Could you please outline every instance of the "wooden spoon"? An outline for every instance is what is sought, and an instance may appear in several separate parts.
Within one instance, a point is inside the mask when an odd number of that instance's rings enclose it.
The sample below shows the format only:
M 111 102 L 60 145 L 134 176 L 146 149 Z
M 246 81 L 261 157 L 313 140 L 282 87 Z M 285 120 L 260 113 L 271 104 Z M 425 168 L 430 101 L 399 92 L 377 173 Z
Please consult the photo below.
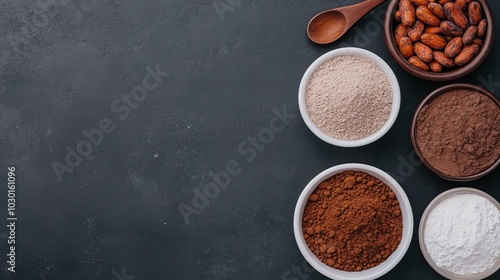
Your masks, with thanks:
M 370 11 L 387 0 L 368 0 L 354 5 L 353 5 L 327 10 L 315 15 L 310 21 L 307 27 L 307 32 L 309 39 L 318 44 L 327 44 L 335 41 L 342 36 L 345 32 L 351 28 L 353 24 Z

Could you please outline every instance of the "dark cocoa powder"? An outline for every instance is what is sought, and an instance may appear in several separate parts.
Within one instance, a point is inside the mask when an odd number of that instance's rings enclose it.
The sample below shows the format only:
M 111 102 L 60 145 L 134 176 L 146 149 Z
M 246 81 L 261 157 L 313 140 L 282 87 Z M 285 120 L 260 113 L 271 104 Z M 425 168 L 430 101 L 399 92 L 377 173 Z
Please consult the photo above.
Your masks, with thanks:
M 500 157 L 500 108 L 493 100 L 481 93 L 470 90 L 453 90 L 440 95 L 429 102 L 420 112 L 417 117 L 416 138 L 417 145 L 423 157 L 437 170 L 450 176 L 457 176 L 462 177 L 474 175 L 493 165 Z
M 359 271 L 371 268 L 383 262 L 397 249 L 402 237 L 402 221 L 400 205 L 392 189 L 379 179 L 364 172 L 356 171 L 346 171 L 335 175 L 321 183 L 311 195 L 305 207 L 302 224 L 303 234 L 309 248 L 317 257 L 320 261 L 334 268 L 346 271 Z

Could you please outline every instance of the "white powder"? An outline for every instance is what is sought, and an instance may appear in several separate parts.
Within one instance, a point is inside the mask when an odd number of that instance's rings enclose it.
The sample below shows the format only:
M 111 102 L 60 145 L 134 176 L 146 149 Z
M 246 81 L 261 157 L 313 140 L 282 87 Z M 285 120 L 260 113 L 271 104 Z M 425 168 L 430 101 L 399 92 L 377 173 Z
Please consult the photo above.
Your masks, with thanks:
M 390 115 L 392 107 L 392 89 L 389 81 L 383 70 L 370 60 L 358 56 L 346 55 L 332 58 L 320 66 L 312 75 L 307 86 L 306 97 L 306 106 L 308 114 L 316 126 L 326 134 L 336 139 L 349 140 L 355 140 L 365 138 L 377 132 L 387 121 Z
M 437 266 L 449 272 L 459 275 L 471 275 L 483 272 L 495 265 L 500 256 L 500 212 L 495 205 L 485 198 L 474 194 L 458 194 L 441 201 L 430 213 L 426 222 L 424 236 L 424 242 L 431 258 Z

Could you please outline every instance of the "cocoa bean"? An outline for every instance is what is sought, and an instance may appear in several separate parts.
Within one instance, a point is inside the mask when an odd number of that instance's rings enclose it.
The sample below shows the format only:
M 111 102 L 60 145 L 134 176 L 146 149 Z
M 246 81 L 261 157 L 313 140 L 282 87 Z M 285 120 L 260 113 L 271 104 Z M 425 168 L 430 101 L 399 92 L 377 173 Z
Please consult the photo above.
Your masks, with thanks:
M 402 37 L 407 36 L 407 27 L 402 24 L 399 24 L 396 28 L 394 34 L 395 40 L 398 45 Z
M 416 42 L 414 45 L 414 52 L 418 58 L 422 60 L 423 62 L 430 63 L 433 59 L 433 53 L 431 48 L 419 42 Z
M 479 46 L 475 44 L 470 44 L 472 45 L 465 46 L 459 54 L 455 57 L 454 61 L 457 66 L 462 66 L 468 64 L 477 54 L 479 50 Z
M 472 42 L 474 44 L 478 44 L 476 45 L 482 46 L 483 42 L 484 41 L 480 39 L 476 37 L 477 38 L 474 38 Z
M 474 1 L 469 4 L 468 9 L 469 23 L 476 26 L 479 24 L 482 18 L 482 10 L 481 5 L 476 1 Z
M 440 27 L 436 27 L 430 26 L 426 28 L 425 27 L 424 33 L 431 34 L 440 34 L 441 32 L 441 31 Z
M 454 23 L 464 31 L 469 27 L 469 23 L 467 18 L 463 12 L 458 5 L 452 2 L 449 2 L 443 5 L 445 12 L 445 13 L 448 19 L 449 20 Z
M 429 71 L 429 66 L 421 60 L 416 56 L 413 56 L 408 59 L 408 62 L 415 67 L 424 71 Z
M 449 58 L 453 58 L 458 55 L 461 51 L 463 47 L 463 41 L 461 37 L 455 37 L 454 39 L 449 42 L 444 51 L 444 54 Z
M 449 58 L 442 52 L 438 51 L 434 51 L 433 54 L 434 59 L 440 64 L 445 67 L 450 68 L 455 66 L 454 60 Z
M 433 60 L 433 61 L 429 63 L 430 70 L 435 73 L 439 73 L 442 72 L 443 68 L 442 65 L 437 62 L 438 61 Z
M 440 50 L 444 49 L 446 47 L 447 43 L 446 39 L 439 35 L 435 34 L 422 34 L 421 38 L 421 42 L 429 47 L 433 49 Z
M 427 6 L 419 6 L 416 10 L 416 15 L 417 19 L 430 26 L 439 26 L 441 22 L 441 20 L 428 9 Z
M 410 2 L 411 2 L 416 6 L 424 5 L 428 5 L 430 1 L 428 0 L 410 0 Z
M 414 5 L 408 0 L 401 0 L 399 4 L 399 9 L 401 13 L 401 20 L 404 26 L 412 26 L 414 25 L 416 20 L 415 9 Z
M 407 28 L 407 35 L 411 40 L 412 42 L 416 42 L 420 40 L 421 36 L 423 33 L 425 27 L 424 23 L 420 22 L 421 21 L 416 21 L 416 22 L 414 25 L 414 26 Z
M 394 19 L 398 22 L 401 22 L 401 12 L 398 10 L 397 10 L 394 15 Z
M 445 19 L 446 17 L 443 6 L 438 3 L 429 3 L 427 7 L 433 14 L 442 19 Z
M 464 0 L 456 0 L 455 3 L 464 13 L 467 9 L 468 3 Z
M 487 23 L 486 19 L 482 19 L 479 24 L 478 27 L 477 36 L 482 39 L 485 36 L 487 27 Z
M 440 25 L 441 32 L 446 35 L 455 36 L 453 37 L 462 36 L 464 31 L 459 27 L 457 25 L 450 21 L 442 21 Z
M 478 27 L 476 26 L 470 26 L 466 31 L 463 36 L 463 42 L 465 45 L 469 45 L 475 37 L 477 33 L 478 29 Z
M 403 36 L 405 37 L 402 37 L 399 43 L 399 49 L 401 53 L 403 56 L 404 57 L 408 59 L 410 57 L 414 55 L 413 44 L 409 37 Z

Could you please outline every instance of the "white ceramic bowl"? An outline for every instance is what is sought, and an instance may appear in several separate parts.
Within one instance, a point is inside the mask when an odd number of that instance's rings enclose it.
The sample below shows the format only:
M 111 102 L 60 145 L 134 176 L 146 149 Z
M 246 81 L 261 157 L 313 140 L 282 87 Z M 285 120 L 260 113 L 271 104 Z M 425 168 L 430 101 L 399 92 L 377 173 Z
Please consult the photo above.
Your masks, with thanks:
M 500 269 L 500 259 L 497 260 L 496 264 L 489 269 L 481 273 L 472 275 L 458 275 L 451 273 L 446 270 L 439 267 L 434 263 L 427 250 L 424 239 L 425 227 L 429 215 L 438 204 L 451 196 L 461 194 L 474 194 L 486 198 L 500 210 L 500 203 L 493 198 L 493 197 L 486 193 L 477 189 L 465 187 L 451 189 L 442 193 L 432 200 L 425 210 L 420 222 L 418 235 L 420 248 L 425 259 L 432 268 L 438 273 L 447 279 L 460 280 L 464 280 L 483 279 L 490 276 Z
M 381 138 L 391 127 L 394 123 L 398 115 L 401 101 L 400 87 L 397 79 L 394 73 L 390 67 L 382 58 L 371 52 L 360 48 L 348 47 L 331 51 L 323 55 L 311 64 L 304 74 L 299 87 L 298 103 L 301 115 L 309 129 L 318 137 L 324 141 L 333 145 L 344 147 L 357 147 L 369 144 Z M 393 91 L 392 110 L 387 122 L 375 133 L 365 138 L 354 140 L 346 140 L 333 138 L 322 131 L 314 124 L 307 111 L 306 104 L 306 92 L 308 83 L 311 76 L 317 68 L 330 59 L 342 55 L 353 55 L 368 59 L 378 65 L 386 75 L 389 81 Z
M 297 203 L 294 214 L 294 233 L 297 244 L 302 254 L 309 264 L 322 274 L 332 279 L 341 280 L 363 280 L 374 279 L 380 277 L 388 272 L 398 264 L 405 254 L 411 242 L 413 231 L 413 215 L 411 206 L 407 196 L 401 186 L 389 175 L 385 172 L 375 167 L 363 164 L 351 163 L 349 164 L 344 164 L 332 167 L 324 171 L 312 179 L 302 192 Z M 305 241 L 302 230 L 302 220 L 304 209 L 310 195 L 317 187 L 320 183 L 334 175 L 347 170 L 362 171 L 378 178 L 390 187 L 396 195 L 399 202 L 402 214 L 403 229 L 401 242 L 395 251 L 389 257 L 389 258 L 377 266 L 360 272 L 347 272 L 333 268 L 321 262 L 308 247 Z

